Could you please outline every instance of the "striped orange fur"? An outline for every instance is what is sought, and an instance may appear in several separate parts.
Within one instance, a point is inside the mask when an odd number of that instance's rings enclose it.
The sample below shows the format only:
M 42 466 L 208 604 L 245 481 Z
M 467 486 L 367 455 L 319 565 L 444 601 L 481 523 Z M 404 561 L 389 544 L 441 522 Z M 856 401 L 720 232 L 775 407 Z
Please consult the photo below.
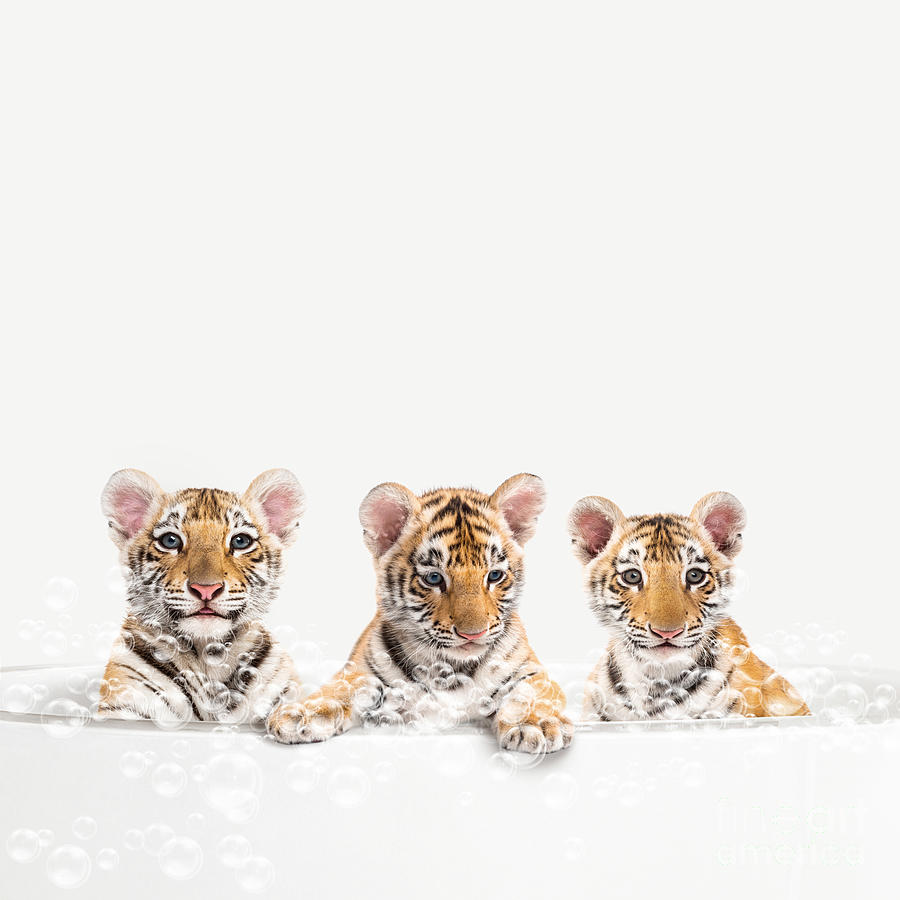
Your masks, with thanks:
M 613 632 L 607 650 L 587 681 L 585 714 L 605 720 L 693 717 L 809 715 L 806 704 L 789 682 L 751 652 L 745 634 L 724 612 L 733 594 L 733 561 L 741 547 L 746 512 L 737 498 L 719 491 L 702 497 L 689 515 L 640 515 L 626 518 L 617 505 L 602 497 L 584 497 L 572 510 L 568 524 L 576 553 L 585 566 L 586 584 L 592 607 L 600 622 Z
M 569 744 L 574 729 L 563 713 L 565 698 L 559 686 L 550 679 L 531 648 L 517 610 L 524 582 L 523 545 L 532 534 L 544 501 L 544 486 L 538 477 L 522 473 L 507 480 L 491 495 L 468 489 L 439 489 L 417 496 L 400 484 L 386 483 L 374 488 L 361 503 L 360 518 L 375 565 L 377 613 L 354 646 L 348 664 L 328 683 L 294 710 L 298 741 L 324 740 L 358 723 L 417 723 L 437 718 L 445 723 L 473 719 L 489 722 L 503 748 L 536 753 L 561 749 Z

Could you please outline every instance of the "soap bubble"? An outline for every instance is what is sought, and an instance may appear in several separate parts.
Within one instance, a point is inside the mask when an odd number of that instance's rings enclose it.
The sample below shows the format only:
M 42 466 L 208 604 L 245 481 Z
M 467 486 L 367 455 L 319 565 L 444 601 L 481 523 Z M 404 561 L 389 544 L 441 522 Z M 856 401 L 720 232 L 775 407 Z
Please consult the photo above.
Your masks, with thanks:
M 45 603 L 53 611 L 60 612 L 73 606 L 78 598 L 78 588 L 73 580 L 59 576 L 50 579 L 45 586 Z
M 178 644 L 174 637 L 167 635 L 161 635 L 153 641 L 151 653 L 157 662 L 164 663 L 172 661 L 178 652 Z
M 236 737 L 236 728 L 230 725 L 218 725 L 212 731 L 212 742 L 214 749 L 222 751 L 229 749 L 234 745 Z
M 158 857 L 160 867 L 165 875 L 176 880 L 187 880 L 195 876 L 200 870 L 203 860 L 202 849 L 196 841 L 188 837 L 173 837 L 165 843 L 159 852 Z
M 890 720 L 890 712 L 886 705 L 876 702 L 872 702 L 867 705 L 865 716 L 866 721 L 873 724 L 882 724 Z
M 141 753 L 137 751 L 127 751 L 121 757 L 119 761 L 119 767 L 121 772 L 128 778 L 138 778 L 145 774 L 149 766 L 146 757 Z
M 237 868 L 250 858 L 252 851 L 251 843 L 247 838 L 241 835 L 234 834 L 223 837 L 219 842 L 216 849 L 217 855 L 222 864 L 229 868 Z
M 263 856 L 253 856 L 246 860 L 239 868 L 237 874 L 237 879 L 241 888 L 251 893 L 263 893 L 274 881 L 275 874 L 273 864 Z
M 22 619 L 17 626 L 17 635 L 21 641 L 28 641 L 32 640 L 41 632 L 37 622 L 31 619 Z
M 96 835 L 97 829 L 97 824 L 95 820 L 88 816 L 81 816 L 76 818 L 72 827 L 73 833 L 79 840 L 88 840 Z
M 312 792 L 316 787 L 319 781 L 319 773 L 314 761 L 308 758 L 296 761 L 289 766 L 286 773 L 287 784 L 291 789 L 298 793 L 304 794 Z
M 32 684 L 32 688 L 36 701 L 40 701 L 46 698 L 49 694 L 49 690 L 46 684 L 40 683 Z
M 508 751 L 498 751 L 491 756 L 489 762 L 489 768 L 492 778 L 496 781 L 503 781 L 509 778 L 516 773 L 517 769 L 515 758 L 512 752 Z
M 585 841 L 581 838 L 573 837 L 567 839 L 564 844 L 563 853 L 564 857 L 567 861 L 574 862 L 582 858 L 585 850 Z
M 209 762 L 206 774 L 200 783 L 202 792 L 208 804 L 223 814 L 231 821 L 237 823 L 246 822 L 253 818 L 258 810 L 259 802 L 258 798 L 261 788 L 261 773 L 258 765 L 250 756 L 240 753 L 224 753 L 214 756 Z
M 186 740 L 176 740 L 172 746 L 172 752 L 175 757 L 180 758 L 184 758 L 188 756 L 190 751 L 190 746 Z
M 144 833 L 137 829 L 130 829 L 125 832 L 124 841 L 126 848 L 133 850 L 137 850 L 142 848 L 144 844 Z
M 221 667 L 227 665 L 228 661 L 228 650 L 224 643 L 216 641 L 210 641 L 202 649 L 200 655 L 202 660 L 207 666 L 214 667 Z
M 171 798 L 179 795 L 184 789 L 187 783 L 187 775 L 184 769 L 176 763 L 162 763 L 152 772 L 151 781 L 154 791 L 161 796 Z
M 17 829 L 10 834 L 6 842 L 6 849 L 8 854 L 16 863 L 29 863 L 39 855 L 41 848 L 39 837 L 35 831 L 28 829 Z
M 111 871 L 117 867 L 119 860 L 119 854 L 115 849 L 106 847 L 100 850 L 96 856 L 96 863 L 99 869 L 106 871 Z
M 896 688 L 890 684 L 886 683 L 878 685 L 874 690 L 873 697 L 874 702 L 887 707 L 893 704 L 897 696 Z
M 575 803 L 577 795 L 577 783 L 571 775 L 560 773 L 551 773 L 544 777 L 541 787 L 541 791 L 545 804 L 550 808 L 556 810 L 566 810 L 571 808 Z
M 192 780 L 198 783 L 202 783 L 207 779 L 209 771 L 207 766 L 203 764 L 196 764 L 191 767 L 190 773 Z
M 850 658 L 849 663 L 852 673 L 858 677 L 864 678 L 871 673 L 873 666 L 873 661 L 871 656 L 866 653 L 855 653 Z
M 74 889 L 83 884 L 89 876 L 91 871 L 91 861 L 89 856 L 83 848 L 73 845 L 62 845 L 51 852 L 47 860 L 46 869 L 49 880 L 57 887 L 65 889 Z
M 34 706 L 37 699 L 34 691 L 29 685 L 21 683 L 14 683 L 5 689 L 2 696 L 2 709 L 11 713 L 22 714 L 28 713 Z
M 835 684 L 835 676 L 832 670 L 826 667 L 816 667 L 810 673 L 810 678 L 815 694 L 823 697 Z
M 78 732 L 87 722 L 90 718 L 90 712 L 86 707 L 70 699 L 56 699 L 49 702 L 43 709 L 41 717 L 43 728 L 52 738 L 69 738 Z
M 67 639 L 65 634 L 60 630 L 54 628 L 43 633 L 39 642 L 42 653 L 46 656 L 52 658 L 57 658 L 62 656 L 65 652 L 67 648 Z
M 367 798 L 370 788 L 369 779 L 365 772 L 356 767 L 343 766 L 335 770 L 328 780 L 327 789 L 328 794 L 332 801 L 339 806 L 346 808 L 358 807 Z
M 39 829 L 37 833 L 41 848 L 49 847 L 53 843 L 54 837 L 53 831 L 49 829 Z
M 175 831 L 167 825 L 160 823 L 149 825 L 145 831 L 143 837 L 143 845 L 146 852 L 153 856 L 157 856 L 166 844 L 175 837 Z
M 88 676 L 81 672 L 72 672 L 66 679 L 66 686 L 68 691 L 73 694 L 83 696 L 86 691 L 88 683 Z
M 839 642 L 834 634 L 825 633 L 816 641 L 816 647 L 820 656 L 832 656 L 839 646 Z
M 188 815 L 187 820 L 187 824 L 191 829 L 199 832 L 205 830 L 206 826 L 206 817 L 201 813 L 195 812 Z
M 859 721 L 864 717 L 867 705 L 867 697 L 865 691 L 859 685 L 849 682 L 840 682 L 828 691 L 824 699 L 825 705 L 824 716 L 833 722 L 842 723 L 854 721 Z

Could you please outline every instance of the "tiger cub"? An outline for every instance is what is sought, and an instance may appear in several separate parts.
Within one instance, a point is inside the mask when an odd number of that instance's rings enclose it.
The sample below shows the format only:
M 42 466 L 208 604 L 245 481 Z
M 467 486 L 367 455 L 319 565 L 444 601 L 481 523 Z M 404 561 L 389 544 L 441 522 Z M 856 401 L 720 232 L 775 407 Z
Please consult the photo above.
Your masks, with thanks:
M 548 676 L 529 645 L 517 608 L 524 581 L 522 545 L 532 536 L 545 499 L 544 483 L 534 475 L 520 474 L 508 479 L 490 496 L 471 489 L 437 489 L 418 497 L 401 484 L 387 483 L 377 486 L 361 501 L 360 516 L 365 544 L 373 555 L 376 573 L 377 613 L 353 648 L 348 665 L 294 712 L 300 741 L 319 741 L 340 733 L 356 723 L 407 724 L 438 722 L 447 725 L 472 719 L 490 722 L 502 748 L 537 753 L 560 750 L 570 743 L 574 727 L 564 715 L 564 693 Z
M 726 492 L 704 495 L 689 515 L 640 515 L 626 518 L 618 506 L 605 498 L 593 496 L 581 499 L 570 512 L 569 528 L 575 551 L 584 565 L 590 603 L 600 622 L 614 632 L 607 649 L 587 681 L 584 714 L 604 720 L 630 720 L 692 717 L 809 715 L 808 708 L 793 686 L 750 651 L 744 632 L 724 613 L 733 591 L 733 561 L 741 548 L 745 511 L 739 500 Z
M 291 740 L 279 729 L 278 704 L 299 696 L 299 682 L 290 655 L 280 647 L 259 620 L 277 594 L 283 548 L 293 541 L 303 509 L 304 494 L 293 473 L 282 469 L 268 470 L 256 478 L 242 496 L 216 489 L 186 489 L 167 495 L 150 475 L 127 468 L 112 475 L 102 494 L 102 509 L 109 522 L 111 538 L 120 549 L 122 564 L 130 570 L 127 598 L 128 612 L 106 668 L 98 716 L 154 719 L 161 723 L 195 720 L 224 722 L 263 721 L 276 740 Z

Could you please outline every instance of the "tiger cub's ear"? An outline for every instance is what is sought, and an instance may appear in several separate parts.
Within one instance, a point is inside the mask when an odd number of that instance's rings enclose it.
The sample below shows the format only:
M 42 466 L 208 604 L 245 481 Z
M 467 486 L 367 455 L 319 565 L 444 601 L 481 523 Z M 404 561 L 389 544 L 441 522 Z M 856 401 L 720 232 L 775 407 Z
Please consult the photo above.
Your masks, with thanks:
M 746 511 L 738 499 L 728 492 L 712 492 L 703 497 L 695 504 L 690 517 L 704 526 L 717 549 L 727 557 L 732 558 L 738 554 L 742 546 L 742 531 L 746 524 Z
M 283 544 L 288 545 L 295 539 L 300 519 L 305 509 L 305 494 L 295 475 L 287 469 L 280 468 L 267 470 L 255 478 L 243 495 L 242 500 L 257 509 L 269 530 L 278 537 Z
M 590 562 L 606 548 L 618 524 L 625 520 L 625 516 L 617 505 L 608 499 L 597 496 L 587 496 L 578 501 L 570 512 L 568 523 L 569 531 L 576 555 L 584 565 Z
M 537 517 L 543 510 L 546 498 L 546 493 L 542 479 L 537 476 L 525 473 L 512 476 L 502 483 L 491 496 L 491 504 L 500 511 L 510 528 L 517 543 L 523 544 L 532 537 L 536 528 Z
M 142 531 L 157 508 L 164 494 L 158 483 L 151 477 L 142 471 L 134 469 L 122 469 L 114 473 L 109 479 L 101 495 L 101 509 L 109 523 L 111 539 L 120 548 Z
M 372 489 L 361 502 L 359 510 L 359 519 L 363 529 L 364 542 L 372 554 L 378 559 L 396 543 L 408 523 L 419 513 L 421 506 L 417 497 L 407 488 L 401 484 L 387 482 L 379 485 Z

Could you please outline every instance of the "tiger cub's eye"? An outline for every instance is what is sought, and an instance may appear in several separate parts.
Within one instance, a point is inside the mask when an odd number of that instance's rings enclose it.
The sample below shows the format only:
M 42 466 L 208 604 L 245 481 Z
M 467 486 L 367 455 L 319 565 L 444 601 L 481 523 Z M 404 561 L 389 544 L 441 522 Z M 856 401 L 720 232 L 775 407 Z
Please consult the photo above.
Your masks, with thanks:
M 704 570 L 697 568 L 691 568 L 686 573 L 686 580 L 689 585 L 700 585 L 706 578 L 706 573 Z
M 623 572 L 620 577 L 624 583 L 634 586 L 639 585 L 642 581 L 642 573 L 637 569 L 628 569 Z
M 183 543 L 179 535 L 173 532 L 166 532 L 157 537 L 157 543 L 166 550 L 180 550 L 183 545 Z
M 487 578 L 488 583 L 497 583 L 503 579 L 505 574 L 503 570 L 496 569 L 488 572 Z
M 444 582 L 444 578 L 439 572 L 431 571 L 422 576 L 422 580 L 428 585 L 432 587 L 440 587 Z
M 250 535 L 240 533 L 235 535 L 231 538 L 230 545 L 233 550 L 244 550 L 251 546 L 253 540 Z

